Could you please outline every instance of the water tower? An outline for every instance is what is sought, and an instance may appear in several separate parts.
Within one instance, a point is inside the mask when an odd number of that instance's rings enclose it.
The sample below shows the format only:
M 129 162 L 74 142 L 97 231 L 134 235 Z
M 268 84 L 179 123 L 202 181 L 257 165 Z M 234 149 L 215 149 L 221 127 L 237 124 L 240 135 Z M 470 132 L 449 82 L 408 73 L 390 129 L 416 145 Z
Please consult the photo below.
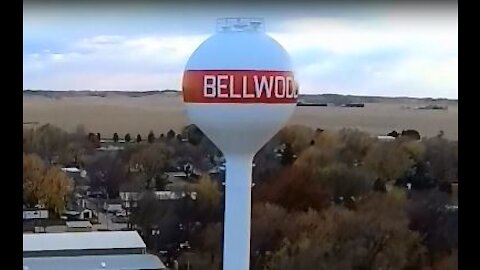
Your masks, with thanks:
M 280 44 L 265 33 L 263 20 L 255 18 L 225 18 L 217 20 L 217 31 L 197 48 L 187 62 L 183 77 L 183 95 L 189 120 L 200 128 L 216 145 L 224 154 L 226 161 L 225 206 L 223 265 L 224 270 L 249 270 L 252 169 L 252 163 L 255 153 L 282 128 L 295 109 L 298 93 L 298 88 L 295 82 L 290 57 Z

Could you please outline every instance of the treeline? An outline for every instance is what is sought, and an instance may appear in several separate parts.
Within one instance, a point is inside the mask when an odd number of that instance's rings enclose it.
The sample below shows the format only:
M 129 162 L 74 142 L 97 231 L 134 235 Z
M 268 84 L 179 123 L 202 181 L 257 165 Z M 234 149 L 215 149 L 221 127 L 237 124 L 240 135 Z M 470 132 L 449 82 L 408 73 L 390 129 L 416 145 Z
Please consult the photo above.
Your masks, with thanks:
M 176 134 L 171 128 L 166 134 L 162 133 L 157 138 L 152 130 L 148 133 L 146 138 L 147 142 L 152 143 L 157 140 L 168 139 L 168 140 L 176 138 L 177 140 L 181 141 L 184 139 L 181 134 Z M 99 147 L 102 140 L 110 140 L 117 144 L 121 139 L 120 135 L 115 131 L 111 137 L 104 137 L 99 133 L 94 133 L 90 132 L 87 137 L 90 142 Z M 130 133 L 126 133 L 123 137 L 123 141 L 128 143 L 129 142 L 142 142 L 144 139 L 141 134 L 137 134 L 134 139 Z
M 446 140 L 441 133 L 436 137 L 417 140 L 416 136 L 399 136 L 393 141 L 383 142 L 357 130 L 342 130 L 338 132 L 315 130 L 300 126 L 290 126 L 278 133 L 279 141 L 286 144 L 294 158 L 288 158 L 285 166 L 265 181 L 260 182 L 254 189 L 254 210 L 252 229 L 254 234 L 257 225 L 276 232 L 271 236 L 261 230 L 257 237 L 268 236 L 263 242 L 252 238 L 252 260 L 263 270 L 266 264 L 273 269 L 457 269 L 455 264 L 458 244 L 458 213 L 448 211 L 445 206 L 451 203 L 451 184 L 458 181 L 458 143 Z
M 413 103 L 411 102 L 420 103 L 418 102 L 427 103 L 436 102 L 442 104 L 448 104 L 453 105 L 459 102 L 456 100 L 441 98 L 420 98 L 398 97 L 391 97 L 369 96 L 355 96 L 349 95 L 327 94 L 322 94 L 320 95 L 300 95 L 299 99 L 305 102 L 310 103 L 331 103 L 337 105 L 347 104 L 354 103 Z
M 418 140 L 418 136 L 408 136 L 411 132 L 400 134 L 392 141 L 381 141 L 361 131 L 346 129 L 336 132 L 295 125 L 284 128 L 261 149 L 255 157 L 252 218 L 251 269 L 370 269 L 435 270 L 457 269 L 458 247 L 458 213 L 445 206 L 452 204 L 452 183 L 458 183 L 458 142 L 445 139 L 441 132 L 435 137 Z M 187 269 L 187 264 L 194 269 L 219 269 L 221 264 L 223 221 L 223 188 L 219 181 L 205 173 L 218 163 L 215 158 L 222 154 L 196 126 L 188 126 L 179 133 L 187 141 L 171 140 L 158 140 L 129 145 L 124 151 L 92 157 L 88 152 L 88 139 L 82 155 L 66 155 L 65 159 L 81 156 L 93 183 L 106 186 L 113 197 L 119 189 L 138 190 L 145 194 L 131 218 L 140 230 L 149 248 L 156 250 L 169 250 L 169 258 L 179 260 L 180 269 Z M 183 188 L 187 191 L 197 191 L 196 200 L 186 198 L 175 204 L 168 204 L 155 200 L 150 191 L 165 188 L 163 173 L 169 167 L 188 161 L 205 174 Z M 33 150 L 46 160 L 53 153 L 63 153 L 60 146 L 47 145 L 58 141 L 34 138 L 26 149 Z M 187 253 L 177 250 L 178 243 L 186 240 L 190 242 L 192 249 Z M 149 234 L 153 227 L 165 233 L 158 238 Z M 56 133 L 38 129 L 34 136 Z
M 458 181 L 458 142 L 446 140 L 441 132 L 436 137 L 417 140 L 417 136 L 399 135 L 396 140 L 384 142 L 357 130 L 344 129 L 338 132 L 332 132 L 300 126 L 289 126 L 280 131 L 256 156 L 254 177 L 256 184 L 253 190 L 251 257 L 251 269 L 445 269 L 458 269 L 458 213 L 447 208 L 452 202 L 451 184 Z M 206 227 L 197 243 L 201 247 L 194 257 L 196 269 L 219 269 L 221 254 L 221 220 Z M 269 155 L 279 145 L 283 145 L 281 158 L 275 159 Z M 180 257 L 183 264 L 192 259 L 190 255 Z M 216 240 L 212 243 L 213 234 Z

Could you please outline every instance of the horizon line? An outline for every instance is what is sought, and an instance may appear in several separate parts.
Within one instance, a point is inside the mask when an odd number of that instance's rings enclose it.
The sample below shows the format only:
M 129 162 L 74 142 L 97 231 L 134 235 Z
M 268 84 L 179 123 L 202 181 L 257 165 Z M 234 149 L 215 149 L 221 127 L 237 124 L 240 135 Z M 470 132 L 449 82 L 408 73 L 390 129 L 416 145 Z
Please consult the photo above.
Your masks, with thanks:
M 401 98 L 414 99 L 434 99 L 439 100 L 439 99 L 443 100 L 458 101 L 458 97 L 456 98 L 442 97 L 431 97 L 433 96 L 425 97 L 401 96 L 392 96 L 372 95 L 350 94 L 326 93 L 312 94 L 314 93 L 303 93 L 305 94 L 300 93 L 299 96 L 305 96 L 328 95 L 349 96 L 358 97 L 381 98 L 403 99 Z M 90 89 L 78 90 L 59 90 L 37 89 L 23 89 L 23 92 L 27 91 L 36 92 L 50 91 L 51 92 L 114 92 L 137 93 L 160 92 L 170 91 L 182 92 L 182 90 L 171 89 L 155 90 L 94 90 Z

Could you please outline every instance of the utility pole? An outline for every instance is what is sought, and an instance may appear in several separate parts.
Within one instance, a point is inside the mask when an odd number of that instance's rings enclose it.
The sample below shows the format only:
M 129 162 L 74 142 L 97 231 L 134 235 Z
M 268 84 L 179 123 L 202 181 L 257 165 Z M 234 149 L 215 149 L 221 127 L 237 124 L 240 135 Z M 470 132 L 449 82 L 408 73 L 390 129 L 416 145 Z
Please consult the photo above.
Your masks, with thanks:
M 107 207 L 105 215 L 106 221 L 107 230 L 109 230 L 109 223 L 108 212 L 109 198 L 109 194 L 107 190 L 106 194 L 107 198 L 106 203 Z

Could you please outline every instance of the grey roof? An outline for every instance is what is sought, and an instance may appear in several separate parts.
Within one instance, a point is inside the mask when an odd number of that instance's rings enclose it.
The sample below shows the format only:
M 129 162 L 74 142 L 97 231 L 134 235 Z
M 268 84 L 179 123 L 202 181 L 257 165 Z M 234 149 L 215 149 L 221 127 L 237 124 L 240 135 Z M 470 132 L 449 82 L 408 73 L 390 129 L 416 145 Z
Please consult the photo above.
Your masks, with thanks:
M 92 226 L 92 224 L 88 221 L 67 221 L 66 224 L 67 227 L 74 228 L 91 228 Z
M 39 234 L 23 234 L 23 251 L 67 250 L 105 249 L 139 248 L 146 248 L 145 244 L 139 235 L 136 231 L 96 231 L 92 232 L 55 233 Z
M 64 257 L 47 257 L 25 258 L 23 260 L 23 270 L 63 270 L 67 269 L 72 270 L 127 270 L 150 269 L 166 269 L 165 265 L 161 262 L 159 258 L 150 254 L 137 254 L 133 255 L 111 255 Z

